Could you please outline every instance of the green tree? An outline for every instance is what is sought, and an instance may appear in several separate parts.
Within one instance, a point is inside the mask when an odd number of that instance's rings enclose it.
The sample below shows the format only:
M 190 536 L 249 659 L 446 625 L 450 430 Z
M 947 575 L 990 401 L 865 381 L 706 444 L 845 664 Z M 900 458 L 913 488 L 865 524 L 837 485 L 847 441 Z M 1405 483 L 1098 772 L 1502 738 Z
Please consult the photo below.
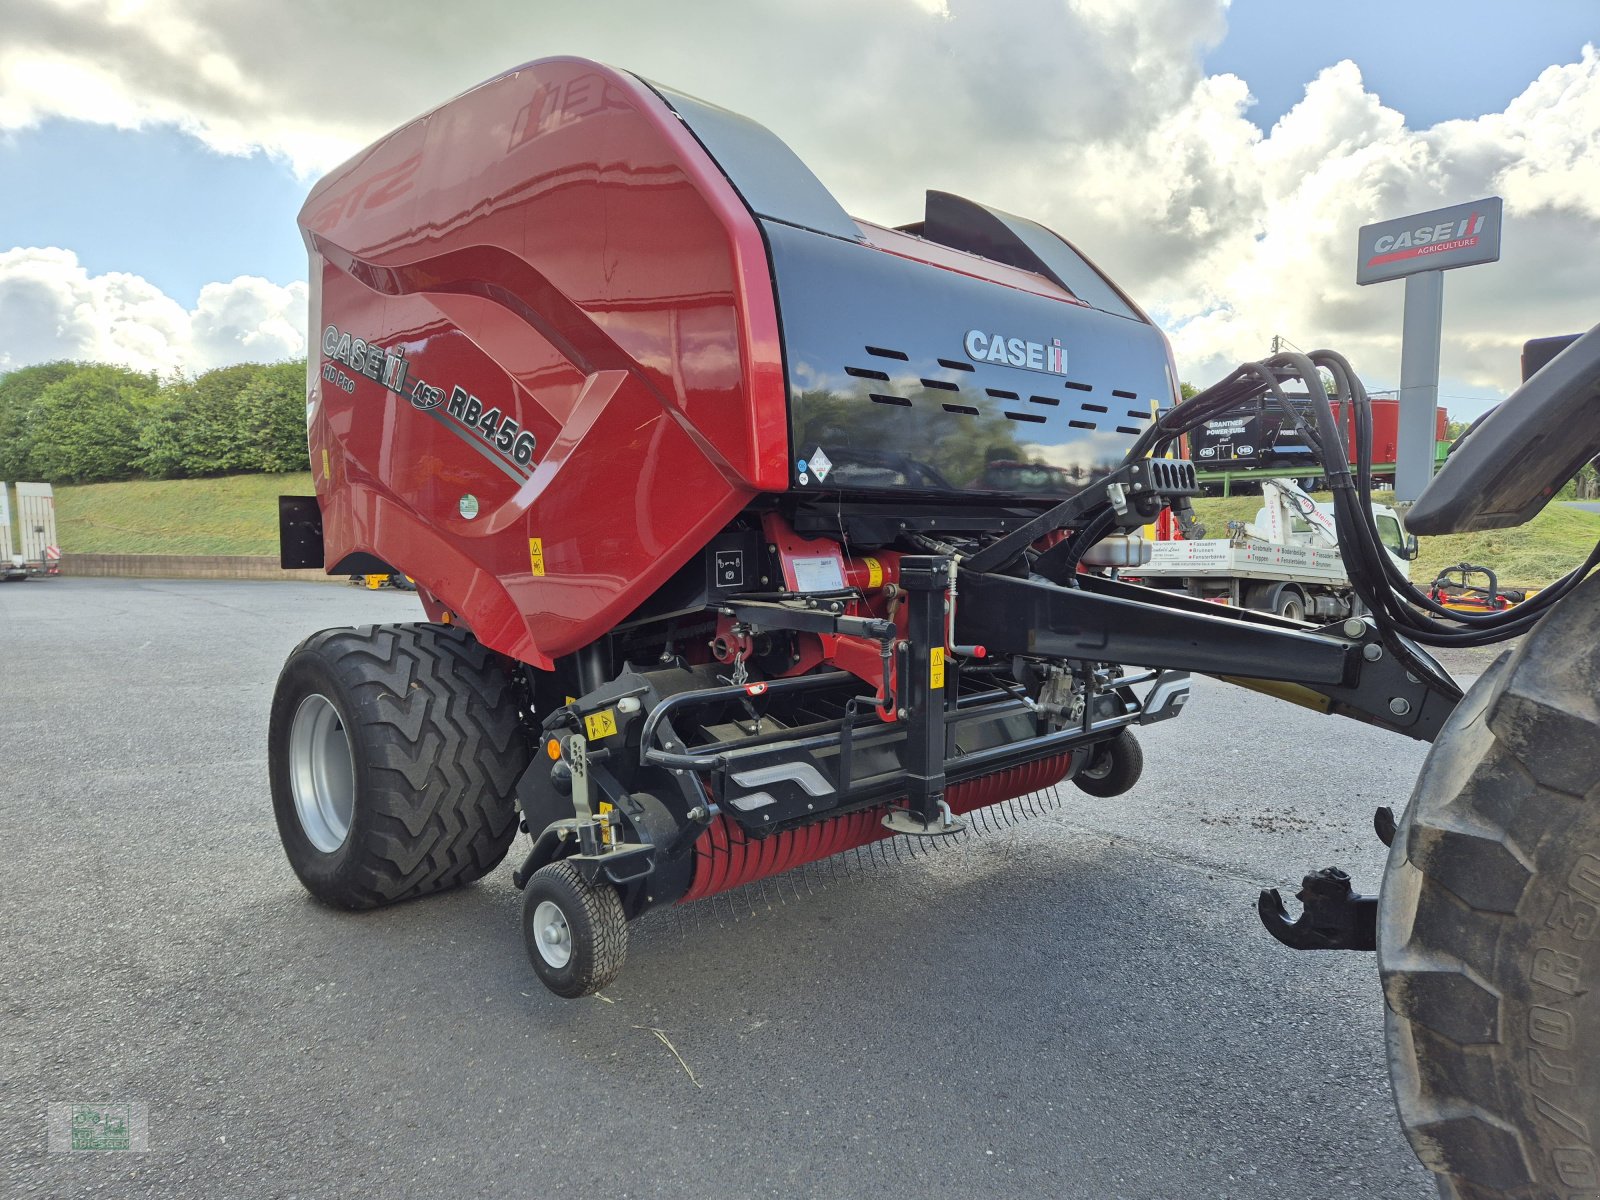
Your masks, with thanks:
M 305 471 L 309 467 L 306 420 L 307 380 L 305 359 L 267 366 L 245 388 L 240 397 L 240 406 L 246 430 L 254 452 L 252 470 L 267 472 Z
M 29 444 L 27 467 L 31 473 L 49 482 L 91 482 L 127 479 L 136 473 L 140 455 L 139 432 L 161 400 L 157 377 L 116 366 L 88 363 L 47 385 L 27 412 L 25 436 Z
M 265 369 L 257 364 L 242 364 L 211 370 L 190 381 L 179 381 L 166 388 L 167 403 L 141 433 L 141 468 L 156 478 L 236 473 L 250 470 L 251 446 L 240 403 L 240 394 Z
M 34 476 L 29 459 L 32 442 L 29 423 L 32 411 L 44 389 L 82 369 L 83 364 L 64 361 L 57 361 L 22 368 L 0 375 L 0 480 L 30 479 Z

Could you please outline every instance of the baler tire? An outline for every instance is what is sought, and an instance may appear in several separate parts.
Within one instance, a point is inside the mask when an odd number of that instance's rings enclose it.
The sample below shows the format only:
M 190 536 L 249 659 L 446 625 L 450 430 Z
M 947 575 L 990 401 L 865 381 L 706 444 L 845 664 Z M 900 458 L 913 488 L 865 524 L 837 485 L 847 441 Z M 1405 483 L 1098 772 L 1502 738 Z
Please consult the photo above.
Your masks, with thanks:
M 532 756 L 528 737 L 522 725 L 510 661 L 484 647 L 459 626 L 407 623 L 323 630 L 307 638 L 290 655 L 278 680 L 269 723 L 269 772 L 276 823 L 289 863 L 305 887 L 321 901 L 347 910 L 369 909 L 463 885 L 485 875 L 503 860 L 519 827 L 513 801 L 514 785 Z M 306 775 L 296 776 L 292 738 L 301 707 L 323 712 L 322 737 L 343 736 L 349 764 L 347 815 L 326 824 L 296 808 L 297 777 L 304 800 Z
M 1112 797 L 1127 792 L 1136 785 L 1142 774 L 1143 760 L 1142 748 L 1131 730 L 1124 728 L 1114 737 L 1095 747 L 1088 766 L 1080 769 L 1073 777 L 1073 782 L 1082 790 L 1091 795 L 1104 798 Z
M 556 995 L 572 999 L 598 992 L 615 980 L 624 965 L 628 938 L 627 922 L 618 891 L 607 883 L 588 884 L 573 864 L 560 860 L 538 869 L 529 879 L 524 893 L 522 927 L 528 957 L 541 982 Z M 541 910 L 548 912 L 548 905 L 559 911 L 565 937 L 566 958 L 561 960 L 560 942 L 541 944 Z
M 1507 1200 L 1595 1194 L 1600 1186 L 1600 1063 L 1600 941 L 1600 724 L 1600 582 L 1597 576 L 1558 604 L 1516 650 L 1502 656 L 1470 689 L 1434 743 L 1390 851 L 1380 902 L 1378 958 L 1385 994 L 1390 1073 L 1402 1124 L 1421 1161 L 1440 1176 L 1440 1194 L 1450 1200 Z

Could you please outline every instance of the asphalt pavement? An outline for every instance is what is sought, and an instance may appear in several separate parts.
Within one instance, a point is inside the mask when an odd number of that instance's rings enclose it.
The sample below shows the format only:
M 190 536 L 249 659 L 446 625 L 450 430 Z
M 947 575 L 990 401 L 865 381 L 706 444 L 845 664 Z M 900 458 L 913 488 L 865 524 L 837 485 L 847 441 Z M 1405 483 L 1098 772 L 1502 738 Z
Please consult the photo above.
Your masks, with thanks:
M 1059 806 L 929 855 L 890 850 L 649 918 L 635 929 L 625 972 L 603 996 L 565 1002 L 543 991 L 525 960 L 509 863 L 479 885 L 371 914 L 333 913 L 307 898 L 280 853 L 266 784 L 265 727 L 273 680 L 295 642 L 317 628 L 419 618 L 415 597 L 312 584 L 62 579 L 0 586 L 0 831 L 5 849 L 0 1018 L 0 1195 L 34 1197 L 754 1197 L 905 1198 L 1408 1198 L 1435 1194 L 1395 1124 L 1384 1064 L 1381 999 L 1371 954 L 1288 952 L 1258 927 L 1255 892 L 1334 863 L 1375 891 L 1384 853 L 1369 828 L 1374 805 L 1403 805 L 1425 747 L 1203 679 L 1183 717 L 1143 732 L 1146 774 L 1132 794 L 1106 801 L 1063 787 Z M 149 1151 L 51 1152 L 46 1147 L 51 1103 L 143 1104 Z

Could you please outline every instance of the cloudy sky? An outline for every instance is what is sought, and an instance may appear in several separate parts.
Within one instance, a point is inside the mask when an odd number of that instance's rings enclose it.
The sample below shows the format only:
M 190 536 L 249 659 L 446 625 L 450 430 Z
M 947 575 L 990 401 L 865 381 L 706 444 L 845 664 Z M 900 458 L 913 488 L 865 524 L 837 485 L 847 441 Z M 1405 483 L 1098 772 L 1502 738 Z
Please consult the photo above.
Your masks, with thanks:
M 171 372 L 304 354 L 305 263 L 293 216 L 316 176 L 395 125 L 519 61 L 575 53 L 618 65 L 757 118 L 786 139 L 855 215 L 890 224 L 919 219 L 924 189 L 946 189 L 1043 221 L 1074 241 L 1147 307 L 1173 338 L 1183 378 L 1205 384 L 1240 359 L 1261 357 L 1272 337 L 1344 350 L 1375 389 L 1395 385 L 1402 285 L 1354 286 L 1355 230 L 1363 223 L 1498 193 L 1506 199 L 1503 261 L 1448 275 L 1442 403 L 1466 415 L 1515 385 L 1522 340 L 1589 328 L 1600 317 L 1600 5 L 1591 0 L 1306 3 L 1266 0 L 542 0 L 343 0 L 0 0 L 0 370 L 59 357 L 100 359 Z

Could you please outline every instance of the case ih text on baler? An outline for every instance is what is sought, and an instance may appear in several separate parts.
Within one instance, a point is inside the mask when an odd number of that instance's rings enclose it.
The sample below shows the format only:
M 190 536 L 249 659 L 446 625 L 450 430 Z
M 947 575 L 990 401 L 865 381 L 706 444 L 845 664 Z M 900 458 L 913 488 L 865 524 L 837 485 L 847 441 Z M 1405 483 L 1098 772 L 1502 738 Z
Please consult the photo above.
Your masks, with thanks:
M 1342 871 L 1308 875 L 1296 920 L 1274 891 L 1261 896 L 1261 919 L 1290 947 L 1380 949 L 1402 1115 L 1424 1161 L 1478 1195 L 1533 1196 L 1546 1180 L 1577 1180 L 1588 1151 L 1539 1115 L 1563 1102 L 1600 1120 L 1600 1084 L 1561 1060 L 1530 1081 L 1526 1039 L 1600 1034 L 1586 942 L 1600 916 L 1600 825 L 1566 803 L 1592 786 L 1600 597 L 1581 569 L 1509 613 L 1454 614 L 1413 589 L 1381 547 L 1370 504 L 1371 405 L 1349 364 L 1329 351 L 1249 363 L 1181 406 L 1166 340 L 1139 308 L 1066 241 L 1035 223 L 945 193 L 928 193 L 924 220 L 892 230 L 852 219 L 776 136 L 738 115 L 595 63 L 553 58 L 504 74 L 389 135 L 318 184 L 300 218 L 313 265 L 309 437 L 317 496 L 282 499 L 283 566 L 410 575 L 428 622 L 317 632 L 293 652 L 280 678 L 269 725 L 273 803 L 290 864 L 317 897 L 365 909 L 479 879 L 506 857 L 520 825 L 533 839 L 514 871 L 531 965 L 553 992 L 578 997 L 611 982 L 623 963 L 628 921 L 654 907 L 705 897 L 887 837 L 947 837 L 975 811 L 1070 780 L 1098 796 L 1126 791 L 1140 776 L 1134 726 L 1178 715 L 1196 671 L 1437 744 L 1406 817 L 1377 816 L 1392 853 L 1381 902 L 1355 894 Z M 1332 485 L 1350 579 L 1367 615 L 1319 626 L 1116 581 L 1104 567 L 1138 565 L 1140 528 L 1169 506 L 1186 522 L 1194 467 L 1169 455 L 1203 421 L 1263 398 L 1293 421 Z M 1419 533 L 1523 521 L 1595 451 L 1600 332 L 1581 338 L 1470 436 L 1409 517 Z M 1533 631 L 1521 648 L 1462 698 L 1423 644 L 1479 644 Z M 1553 894 L 1571 917 L 1539 941 Z M 1357 463 L 1348 463 L 1342 422 L 1355 414 Z M 1501 800 L 1512 779 L 1528 802 L 1515 816 Z

